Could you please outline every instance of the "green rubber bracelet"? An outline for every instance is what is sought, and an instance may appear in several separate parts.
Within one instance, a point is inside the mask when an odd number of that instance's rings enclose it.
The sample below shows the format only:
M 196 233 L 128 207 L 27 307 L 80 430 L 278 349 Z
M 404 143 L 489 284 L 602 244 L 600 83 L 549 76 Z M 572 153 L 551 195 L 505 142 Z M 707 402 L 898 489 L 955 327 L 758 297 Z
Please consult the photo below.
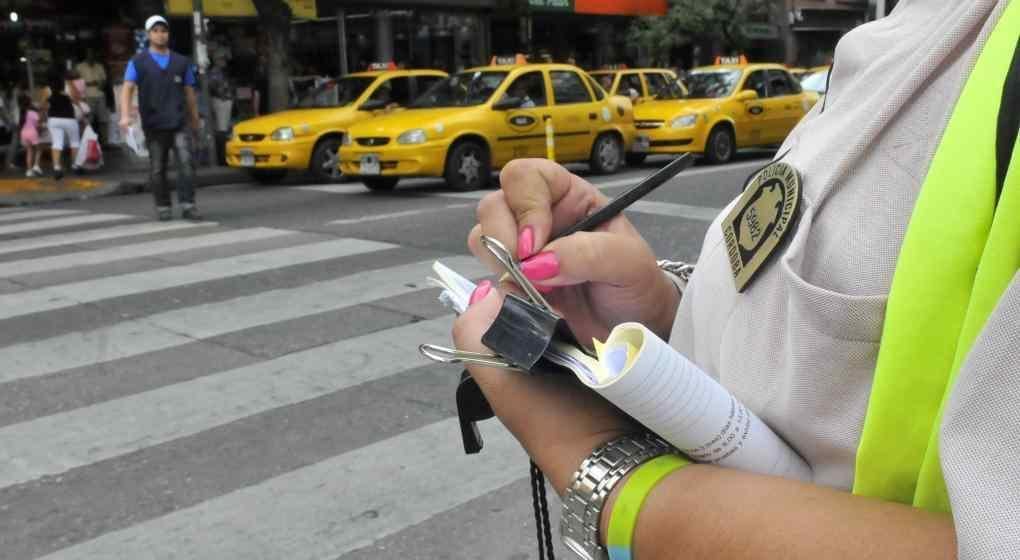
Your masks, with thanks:
M 671 473 L 690 464 L 690 460 L 675 454 L 667 454 L 655 458 L 641 465 L 634 470 L 621 489 L 612 510 L 609 523 L 606 544 L 610 560 L 632 560 L 631 548 L 633 535 L 639 513 L 645 500 L 657 483 Z

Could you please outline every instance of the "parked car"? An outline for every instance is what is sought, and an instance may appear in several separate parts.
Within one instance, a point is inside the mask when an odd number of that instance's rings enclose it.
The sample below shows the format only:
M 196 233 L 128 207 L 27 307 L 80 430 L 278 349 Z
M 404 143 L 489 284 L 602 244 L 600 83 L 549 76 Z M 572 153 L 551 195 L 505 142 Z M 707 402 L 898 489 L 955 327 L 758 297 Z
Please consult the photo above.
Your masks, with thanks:
M 633 148 L 636 137 L 631 103 L 627 99 L 609 96 L 591 77 L 575 66 L 563 64 L 530 64 L 518 59 L 466 70 L 436 83 L 415 100 L 407 110 L 369 120 L 350 127 L 340 151 L 341 169 L 345 175 L 356 176 L 371 190 L 389 190 L 403 177 L 444 177 L 450 187 L 457 190 L 483 189 L 490 181 L 492 170 L 516 158 L 547 156 L 546 121 L 553 127 L 555 160 L 561 162 L 587 162 L 596 173 L 611 173 L 622 167 L 625 152 Z
M 325 106 L 288 110 L 240 122 L 235 126 L 226 147 L 226 161 L 229 166 L 246 169 L 256 181 L 270 183 L 282 180 L 289 171 L 308 171 L 315 177 L 325 181 L 337 181 L 341 176 L 337 155 L 342 139 L 349 128 L 356 123 L 405 107 L 419 94 L 447 76 L 445 72 L 434 70 L 413 70 L 382 69 L 350 74 L 333 82 L 336 93 L 324 97 L 336 101 Z M 318 94 L 304 99 L 323 98 Z

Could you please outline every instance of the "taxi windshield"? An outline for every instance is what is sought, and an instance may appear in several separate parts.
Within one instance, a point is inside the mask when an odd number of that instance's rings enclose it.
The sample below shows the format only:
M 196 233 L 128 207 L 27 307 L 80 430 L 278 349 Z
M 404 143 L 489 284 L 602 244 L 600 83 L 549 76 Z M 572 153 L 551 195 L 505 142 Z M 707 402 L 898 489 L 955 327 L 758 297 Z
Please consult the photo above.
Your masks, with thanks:
M 653 95 L 656 100 L 676 100 L 683 99 L 687 97 L 679 84 L 673 80 L 669 80 L 668 82 L 657 89 L 654 90 Z
M 459 107 L 480 105 L 488 101 L 507 77 L 508 71 L 475 71 L 456 74 L 434 84 L 414 101 L 409 107 L 414 108 Z
M 348 76 L 340 79 L 336 82 L 337 94 L 337 106 L 345 106 L 349 105 L 359 98 L 366 89 L 375 81 L 375 77 L 352 77 Z
M 687 76 L 687 82 L 689 93 L 687 98 L 720 98 L 729 96 L 735 88 L 741 75 L 741 70 L 728 69 L 730 70 L 712 70 L 692 72 Z

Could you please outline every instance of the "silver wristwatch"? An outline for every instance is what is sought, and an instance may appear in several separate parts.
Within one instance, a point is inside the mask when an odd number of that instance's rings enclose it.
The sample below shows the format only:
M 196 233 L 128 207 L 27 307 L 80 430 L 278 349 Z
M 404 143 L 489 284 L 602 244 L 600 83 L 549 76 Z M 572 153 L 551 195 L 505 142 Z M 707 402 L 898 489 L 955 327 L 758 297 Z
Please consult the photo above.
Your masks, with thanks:
M 695 269 L 694 265 L 681 261 L 663 260 L 657 260 L 657 266 L 662 270 L 675 275 L 680 279 L 685 287 L 689 281 Z
M 639 465 L 656 457 L 676 451 L 673 447 L 653 433 L 627 435 L 613 440 L 596 449 L 581 465 L 575 473 L 563 499 L 560 526 L 561 537 L 565 546 L 584 560 L 608 560 L 607 549 L 601 545 L 598 536 L 600 517 L 605 501 L 618 482 Z

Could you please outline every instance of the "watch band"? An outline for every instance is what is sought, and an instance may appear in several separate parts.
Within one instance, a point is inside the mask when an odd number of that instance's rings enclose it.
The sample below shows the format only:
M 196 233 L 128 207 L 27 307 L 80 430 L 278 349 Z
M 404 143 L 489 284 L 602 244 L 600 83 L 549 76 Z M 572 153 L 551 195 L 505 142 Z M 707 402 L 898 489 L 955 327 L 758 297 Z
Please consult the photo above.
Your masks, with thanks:
M 657 265 L 660 269 L 675 275 L 686 285 L 689 281 L 695 269 L 694 265 L 681 261 L 672 261 L 663 259 L 657 261 Z
M 599 522 L 605 501 L 616 485 L 633 469 L 647 461 L 664 454 L 676 452 L 672 446 L 653 433 L 626 435 L 613 440 L 596 449 L 581 465 L 575 473 L 563 499 L 560 526 L 561 537 L 564 545 L 583 560 L 608 560 L 607 549 L 599 543 Z

